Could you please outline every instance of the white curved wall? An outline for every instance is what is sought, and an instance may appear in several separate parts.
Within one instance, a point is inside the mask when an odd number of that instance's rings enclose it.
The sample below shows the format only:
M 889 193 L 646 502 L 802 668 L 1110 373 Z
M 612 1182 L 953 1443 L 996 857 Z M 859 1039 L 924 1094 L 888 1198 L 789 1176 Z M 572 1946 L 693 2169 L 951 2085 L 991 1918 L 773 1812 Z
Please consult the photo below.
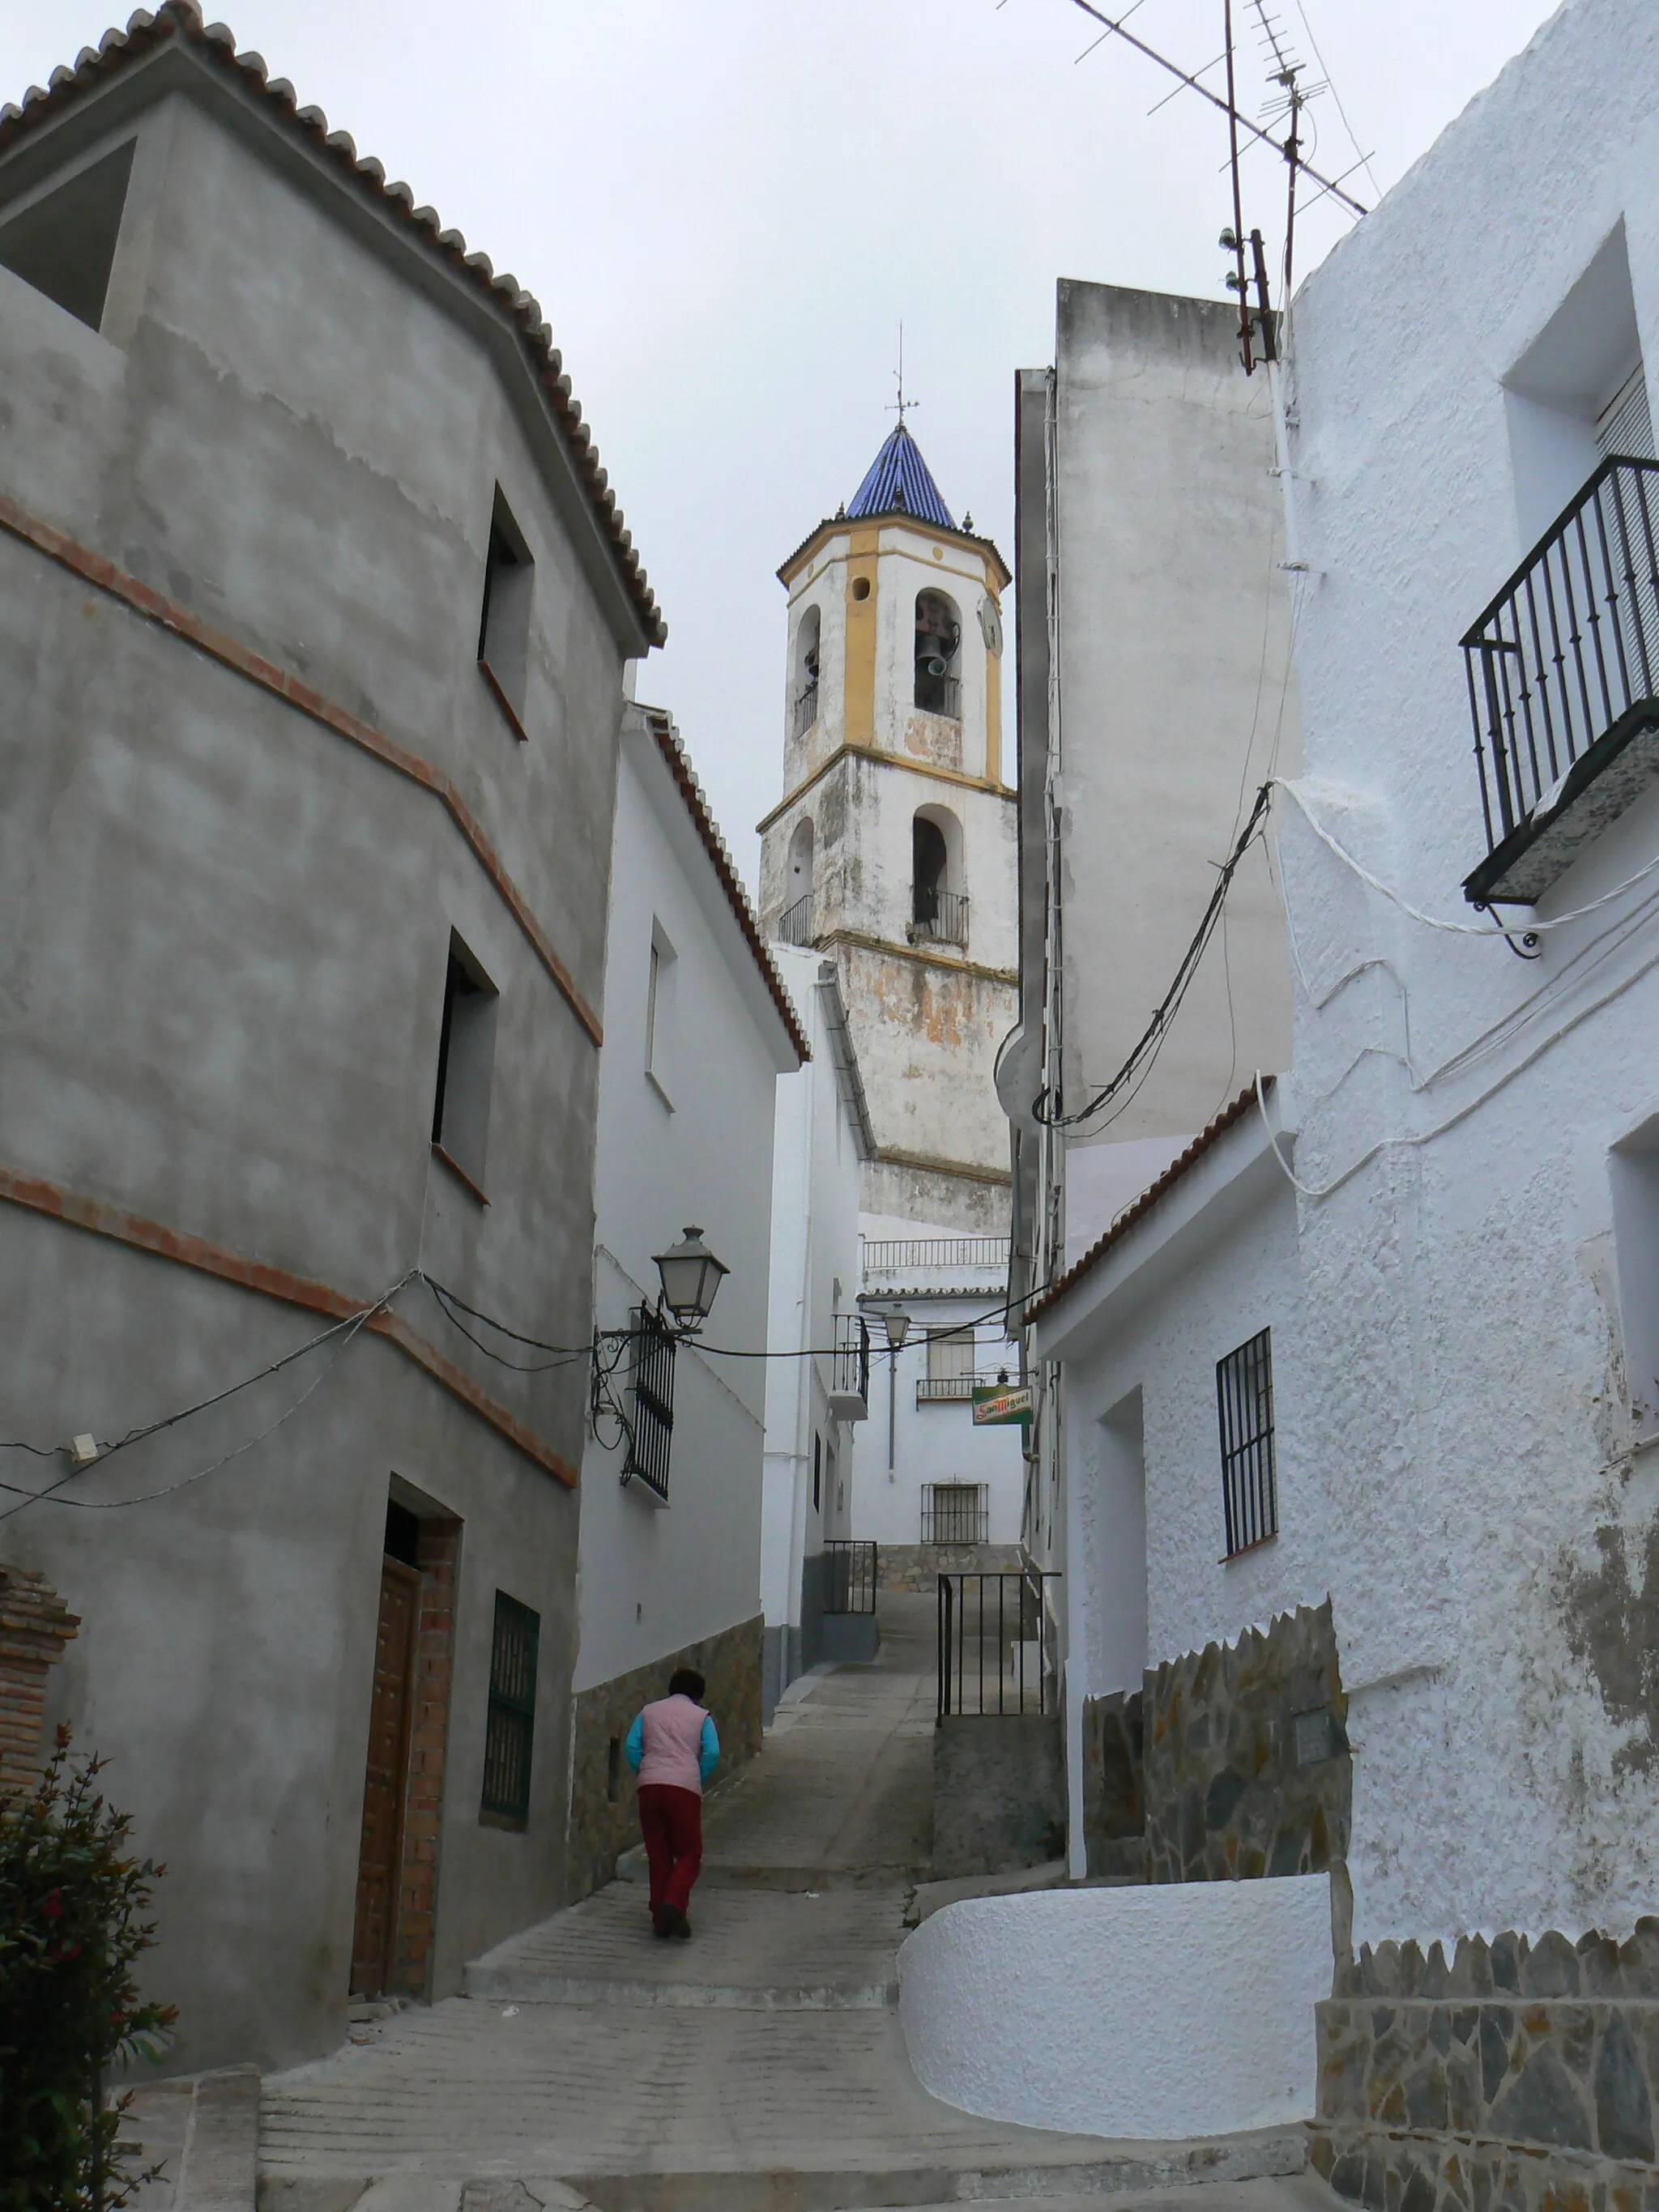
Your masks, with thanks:
M 1034 2126 L 1150 2141 L 1220 2135 L 1310 2118 L 1316 2087 L 1315 2003 L 1330 1994 L 1332 1970 L 1328 1879 L 1324 1876 L 1041 1893 L 962 1901 L 933 1915 L 900 1951 L 901 2021 L 917 2078 L 935 2096 L 966 2112 Z

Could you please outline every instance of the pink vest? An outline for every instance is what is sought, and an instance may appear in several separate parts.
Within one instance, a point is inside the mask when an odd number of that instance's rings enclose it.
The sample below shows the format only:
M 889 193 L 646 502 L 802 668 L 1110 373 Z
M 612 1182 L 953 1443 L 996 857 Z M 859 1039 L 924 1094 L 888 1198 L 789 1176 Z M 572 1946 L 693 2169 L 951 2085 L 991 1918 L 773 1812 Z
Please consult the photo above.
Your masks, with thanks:
M 705 1710 L 688 1696 L 678 1694 L 647 1705 L 643 1711 L 643 1755 L 638 1778 L 641 1785 L 662 1784 L 690 1790 L 701 1796 L 702 1790 L 699 1757 Z

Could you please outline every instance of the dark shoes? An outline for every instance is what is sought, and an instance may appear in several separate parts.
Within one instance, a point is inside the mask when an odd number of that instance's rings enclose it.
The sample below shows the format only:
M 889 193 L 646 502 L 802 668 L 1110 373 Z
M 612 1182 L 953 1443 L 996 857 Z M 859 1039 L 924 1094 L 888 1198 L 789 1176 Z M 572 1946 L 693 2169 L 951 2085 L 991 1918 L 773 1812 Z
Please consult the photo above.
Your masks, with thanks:
M 690 1924 L 686 1916 L 678 1906 L 669 1904 L 659 1908 L 653 1915 L 653 1931 L 659 1938 L 674 1937 L 688 1939 L 691 1933 Z

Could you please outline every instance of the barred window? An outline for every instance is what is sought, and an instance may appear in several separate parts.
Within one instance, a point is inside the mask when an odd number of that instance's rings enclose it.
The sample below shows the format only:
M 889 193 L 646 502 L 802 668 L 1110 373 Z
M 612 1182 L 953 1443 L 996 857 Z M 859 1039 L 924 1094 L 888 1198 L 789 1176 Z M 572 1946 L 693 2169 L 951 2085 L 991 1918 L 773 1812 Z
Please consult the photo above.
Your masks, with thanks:
M 1218 1362 L 1216 1374 L 1227 1558 L 1233 1557 L 1277 1534 L 1278 1524 L 1270 1329 L 1265 1329 Z
M 922 1485 L 921 1540 L 924 1544 L 975 1545 L 988 1540 L 988 1485 L 957 1481 Z
M 673 1395 L 676 1340 L 667 1322 L 650 1307 L 641 1306 L 635 1315 L 632 1389 L 633 1414 L 626 1471 L 664 1500 L 667 1499 L 673 1423 Z
M 482 1813 L 522 1823 L 528 1820 L 540 1615 L 500 1590 L 496 1591 L 482 1802 Z

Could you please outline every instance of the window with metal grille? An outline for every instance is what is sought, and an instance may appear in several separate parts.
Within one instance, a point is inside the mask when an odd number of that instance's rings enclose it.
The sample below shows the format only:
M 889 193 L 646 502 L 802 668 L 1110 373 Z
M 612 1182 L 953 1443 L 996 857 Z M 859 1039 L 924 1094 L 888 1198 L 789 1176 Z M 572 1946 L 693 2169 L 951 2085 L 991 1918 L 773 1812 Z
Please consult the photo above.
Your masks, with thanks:
M 1270 1329 L 1266 1329 L 1217 1362 L 1217 1393 L 1226 1533 L 1226 1556 L 1231 1558 L 1277 1534 L 1278 1524 Z
M 651 1309 L 642 1306 L 636 1310 L 633 1340 L 632 1417 L 626 1474 L 642 1481 L 659 1498 L 667 1499 L 673 1420 L 673 1395 L 676 1339 L 665 1321 Z
M 506 1820 L 528 1821 L 539 1629 L 538 1613 L 500 1590 L 496 1591 L 481 1812 Z
M 923 1484 L 921 1504 L 921 1542 L 933 1544 L 978 1544 L 988 1540 L 988 1485 L 962 1482 Z

